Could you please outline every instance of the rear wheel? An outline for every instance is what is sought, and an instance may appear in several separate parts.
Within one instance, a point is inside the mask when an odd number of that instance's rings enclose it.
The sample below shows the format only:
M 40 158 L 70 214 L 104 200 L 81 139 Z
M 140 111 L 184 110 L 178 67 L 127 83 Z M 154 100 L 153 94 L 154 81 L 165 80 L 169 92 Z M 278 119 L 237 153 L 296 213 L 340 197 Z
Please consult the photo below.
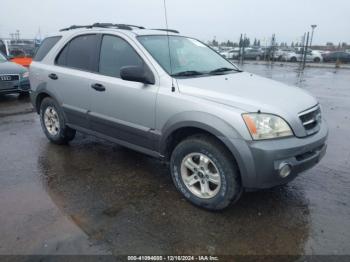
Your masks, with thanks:
M 292 62 L 297 62 L 297 58 L 295 57 L 293 57 L 289 60 Z
M 170 163 L 172 178 L 176 187 L 191 203 L 204 208 L 212 210 L 218 210 L 226 208 L 229 204 L 237 200 L 240 196 L 242 191 L 238 169 L 231 155 L 224 146 L 212 137 L 204 135 L 195 135 L 179 143 L 174 150 L 171 157 Z
M 40 117 L 42 128 L 45 134 L 50 141 L 56 144 L 65 144 L 74 139 L 76 132 L 74 129 L 69 128 L 66 124 L 64 119 L 63 114 L 59 106 L 55 100 L 47 96 L 42 102 L 40 106 Z

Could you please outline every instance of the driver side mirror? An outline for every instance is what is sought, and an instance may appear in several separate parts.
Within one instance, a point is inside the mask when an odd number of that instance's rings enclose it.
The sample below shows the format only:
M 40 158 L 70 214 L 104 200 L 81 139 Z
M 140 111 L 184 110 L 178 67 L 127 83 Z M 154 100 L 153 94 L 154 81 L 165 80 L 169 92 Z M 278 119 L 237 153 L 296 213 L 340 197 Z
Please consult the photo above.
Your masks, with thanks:
M 140 82 L 146 84 L 154 85 L 155 83 L 155 79 L 153 74 L 149 68 L 145 65 L 143 66 L 125 66 L 120 69 L 120 75 L 121 79 L 129 81 L 138 82 Z

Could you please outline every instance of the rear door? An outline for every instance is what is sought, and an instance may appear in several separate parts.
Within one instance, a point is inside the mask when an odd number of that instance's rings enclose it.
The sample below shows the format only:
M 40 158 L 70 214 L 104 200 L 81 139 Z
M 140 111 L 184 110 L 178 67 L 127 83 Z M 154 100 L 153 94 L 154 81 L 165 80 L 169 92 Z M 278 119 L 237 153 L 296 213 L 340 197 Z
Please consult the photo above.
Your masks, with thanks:
M 97 81 L 90 84 L 102 87 L 94 90 L 91 99 L 91 112 L 89 112 L 91 123 L 91 128 L 98 132 L 121 141 L 153 150 L 154 142 L 152 139 L 152 131 L 155 126 L 155 107 L 158 88 L 158 84 L 153 85 L 149 85 L 137 82 L 125 81 L 120 78 L 120 69 L 125 66 L 141 66 L 145 64 L 152 70 L 151 64 L 147 64 L 144 56 L 133 43 L 128 41 L 121 36 L 111 35 L 104 35 L 101 40 L 100 57 L 98 65 L 99 69 L 99 76 Z
M 55 62 L 54 70 L 48 73 L 50 87 L 53 88 L 58 95 L 69 124 L 85 128 L 89 128 L 89 123 L 87 113 L 90 106 L 90 99 L 93 91 L 91 87 L 91 82 L 93 82 L 96 77 L 95 73 L 97 70 L 96 66 L 97 62 L 98 40 L 99 35 L 95 34 L 86 34 L 75 37 L 67 43 L 57 56 Z

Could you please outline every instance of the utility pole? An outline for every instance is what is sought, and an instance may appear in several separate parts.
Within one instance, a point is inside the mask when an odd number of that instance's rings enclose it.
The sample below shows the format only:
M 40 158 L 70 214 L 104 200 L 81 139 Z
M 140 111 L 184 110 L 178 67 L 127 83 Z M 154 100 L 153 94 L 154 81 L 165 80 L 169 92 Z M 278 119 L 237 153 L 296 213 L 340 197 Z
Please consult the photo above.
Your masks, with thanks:
M 240 35 L 239 48 L 239 54 L 238 55 L 240 64 L 242 64 L 243 60 L 242 62 L 242 47 L 243 41 L 242 34 Z
M 242 65 L 244 63 L 245 55 L 245 46 L 247 41 L 246 34 L 244 34 L 243 41 L 242 57 Z
M 316 24 L 312 25 L 311 26 L 312 30 L 310 42 L 310 48 L 312 48 L 312 43 L 313 39 L 314 31 L 317 26 Z
M 308 48 L 309 36 L 309 32 L 307 32 L 306 44 L 305 45 L 303 57 L 303 65 L 302 69 L 306 68 L 305 67 L 306 59 Z
M 273 62 L 274 58 L 275 46 L 276 45 L 275 34 L 273 34 L 271 40 L 271 46 L 269 54 L 269 60 Z

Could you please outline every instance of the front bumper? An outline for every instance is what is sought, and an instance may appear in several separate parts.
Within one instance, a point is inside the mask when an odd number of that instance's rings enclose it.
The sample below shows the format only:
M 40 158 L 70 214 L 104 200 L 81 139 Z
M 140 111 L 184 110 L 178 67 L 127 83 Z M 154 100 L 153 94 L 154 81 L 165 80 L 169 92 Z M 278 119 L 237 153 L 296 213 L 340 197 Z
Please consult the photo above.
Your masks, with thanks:
M 257 141 L 229 140 L 234 147 L 235 154 L 241 173 L 242 182 L 244 187 L 250 189 L 256 189 L 269 188 L 287 183 L 292 180 L 300 173 L 312 167 L 320 161 L 325 154 L 327 146 L 326 142 L 328 135 L 327 123 L 323 122 L 320 129 L 316 134 L 303 138 L 299 138 L 295 137 L 289 138 L 271 140 Z M 279 170 L 282 164 L 288 164 L 291 168 L 291 172 L 287 177 L 283 178 L 279 175 Z
M 10 86 L 8 85 L 5 86 L 7 87 L 2 87 L 0 82 L 0 94 L 4 94 L 17 93 L 29 92 L 30 90 L 30 83 L 28 78 L 22 78 L 22 79 L 15 81 L 12 82 Z

